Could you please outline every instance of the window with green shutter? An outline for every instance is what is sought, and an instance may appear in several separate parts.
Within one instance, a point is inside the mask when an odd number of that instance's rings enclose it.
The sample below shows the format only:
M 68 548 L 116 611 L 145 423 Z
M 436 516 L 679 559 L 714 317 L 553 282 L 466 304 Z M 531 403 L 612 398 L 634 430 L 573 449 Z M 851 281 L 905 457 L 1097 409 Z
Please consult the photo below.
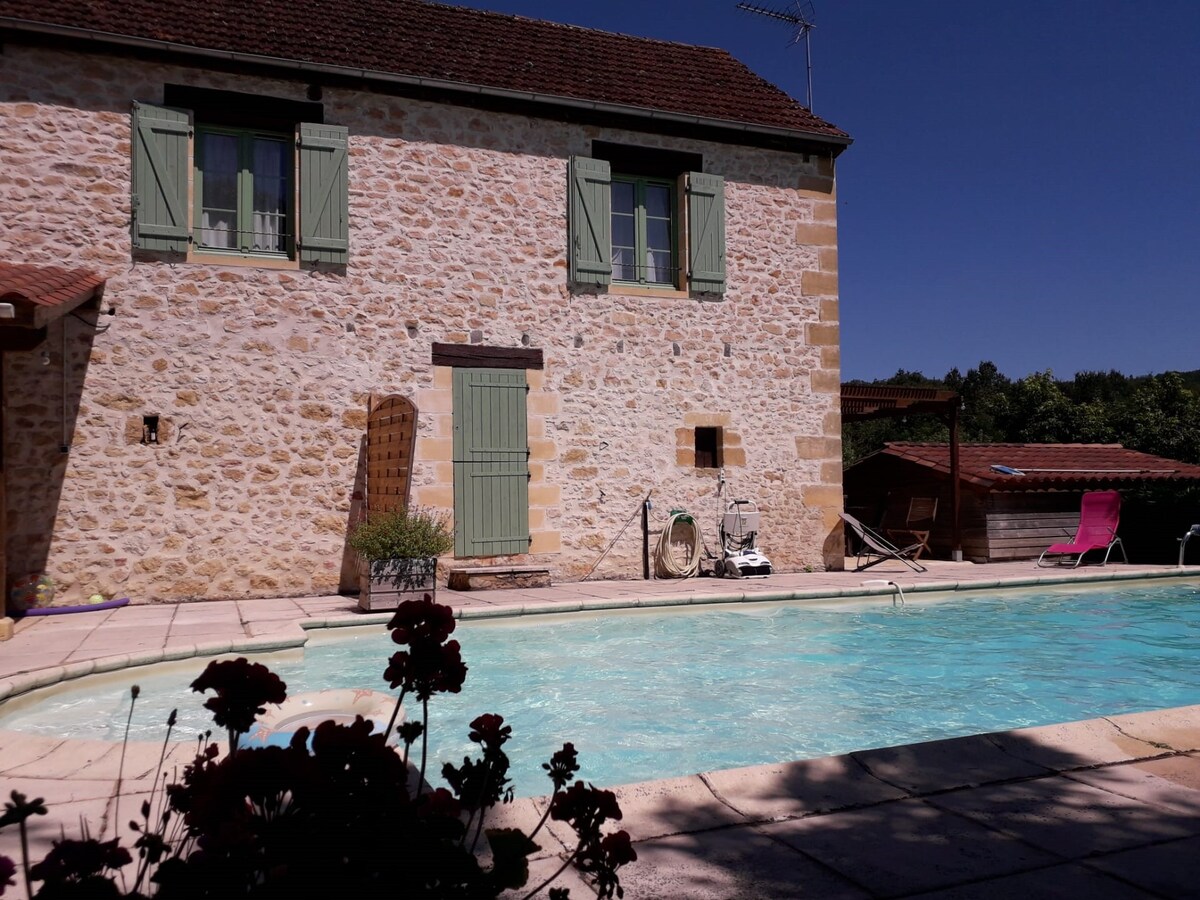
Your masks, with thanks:
M 724 182 L 721 176 L 699 172 L 703 160 L 697 155 L 650 148 L 640 148 L 595 141 L 592 151 L 603 158 L 573 157 L 570 162 L 570 208 L 569 273 L 571 282 L 582 285 L 625 285 L 688 290 L 697 293 L 723 293 L 726 287 Z
M 191 131 L 191 117 L 188 111 L 135 103 L 133 107 L 132 140 L 132 238 L 136 247 L 156 252 L 187 253 L 190 237 L 188 217 L 188 156 Z
M 311 263 L 345 264 L 348 260 L 347 129 L 321 123 L 321 105 L 173 85 L 166 86 L 164 107 L 135 102 L 133 114 L 133 244 L 139 250 L 221 257 L 296 259 Z

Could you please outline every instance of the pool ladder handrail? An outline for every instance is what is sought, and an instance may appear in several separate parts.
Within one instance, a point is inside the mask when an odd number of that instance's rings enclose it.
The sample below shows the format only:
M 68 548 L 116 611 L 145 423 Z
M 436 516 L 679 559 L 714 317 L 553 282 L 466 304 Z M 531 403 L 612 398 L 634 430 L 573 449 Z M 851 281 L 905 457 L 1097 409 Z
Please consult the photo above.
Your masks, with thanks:
M 879 585 L 892 588 L 892 594 L 893 606 L 904 606 L 906 603 L 903 591 L 899 584 L 893 581 L 882 579 L 871 579 L 861 583 L 865 586 L 872 586 Z M 899 603 L 897 603 L 897 595 L 899 598 Z
M 1182 538 L 1177 539 L 1180 543 L 1180 549 L 1178 561 L 1178 567 L 1182 568 L 1184 564 L 1184 555 L 1188 540 L 1194 535 L 1200 535 L 1200 524 L 1193 524 L 1188 532 Z

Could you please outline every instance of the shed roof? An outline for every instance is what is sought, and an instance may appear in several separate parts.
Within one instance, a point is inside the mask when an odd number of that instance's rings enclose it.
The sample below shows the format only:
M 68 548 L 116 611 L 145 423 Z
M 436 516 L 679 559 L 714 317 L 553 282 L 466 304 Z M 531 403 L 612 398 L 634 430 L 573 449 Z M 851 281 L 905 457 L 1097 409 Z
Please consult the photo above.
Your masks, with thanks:
M 960 445 L 961 480 L 986 490 L 1015 491 L 1087 488 L 1157 482 L 1200 480 L 1200 466 L 1127 449 L 1119 444 L 964 443 Z M 891 456 L 949 476 L 949 447 L 938 443 L 890 442 L 883 449 L 859 462 L 853 468 L 881 455 Z
M 90 270 L 77 268 L 69 269 L 53 266 L 43 266 L 0 261 L 0 301 L 14 305 L 14 318 L 0 319 L 0 326 L 11 325 L 37 328 L 85 303 L 102 292 L 106 279 Z
M 724 51 L 416 0 L 342 0 L 333 6 L 322 0 L 210 0 L 196 5 L 147 0 L 0 0 L 0 25 L 11 29 L 154 47 L 174 54 L 231 55 L 248 62 L 296 70 L 297 62 L 363 78 L 389 76 L 429 88 L 511 95 L 512 99 L 589 108 L 608 107 L 655 118 L 683 117 L 731 127 L 776 130 L 842 146 L 850 142 L 846 133 L 821 118 Z

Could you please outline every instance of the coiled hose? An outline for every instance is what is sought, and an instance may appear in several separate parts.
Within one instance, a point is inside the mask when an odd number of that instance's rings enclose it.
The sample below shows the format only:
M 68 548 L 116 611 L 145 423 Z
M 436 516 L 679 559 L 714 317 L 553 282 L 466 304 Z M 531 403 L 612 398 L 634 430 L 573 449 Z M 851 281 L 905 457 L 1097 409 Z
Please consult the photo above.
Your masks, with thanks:
M 657 578 L 685 578 L 698 576 L 702 550 L 702 542 L 694 519 L 686 512 L 673 512 L 662 529 L 655 553 L 655 569 Z M 689 558 L 683 565 L 676 561 L 676 547 L 690 543 Z M 688 534 L 677 539 L 675 533 L 677 529 Z

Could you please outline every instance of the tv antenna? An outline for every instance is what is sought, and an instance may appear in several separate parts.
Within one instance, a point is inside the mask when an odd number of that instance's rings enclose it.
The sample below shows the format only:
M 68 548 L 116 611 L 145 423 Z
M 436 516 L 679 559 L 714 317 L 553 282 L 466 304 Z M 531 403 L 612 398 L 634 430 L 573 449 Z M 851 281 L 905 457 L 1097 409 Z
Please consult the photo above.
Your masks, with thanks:
M 811 32 L 815 27 L 813 4 L 809 0 L 797 0 L 792 5 L 782 8 L 772 8 L 748 2 L 737 2 L 737 9 L 766 17 L 793 26 L 794 32 L 790 44 L 796 44 L 803 40 L 805 45 L 807 80 L 807 107 L 812 112 L 813 99 L 812 78 Z

